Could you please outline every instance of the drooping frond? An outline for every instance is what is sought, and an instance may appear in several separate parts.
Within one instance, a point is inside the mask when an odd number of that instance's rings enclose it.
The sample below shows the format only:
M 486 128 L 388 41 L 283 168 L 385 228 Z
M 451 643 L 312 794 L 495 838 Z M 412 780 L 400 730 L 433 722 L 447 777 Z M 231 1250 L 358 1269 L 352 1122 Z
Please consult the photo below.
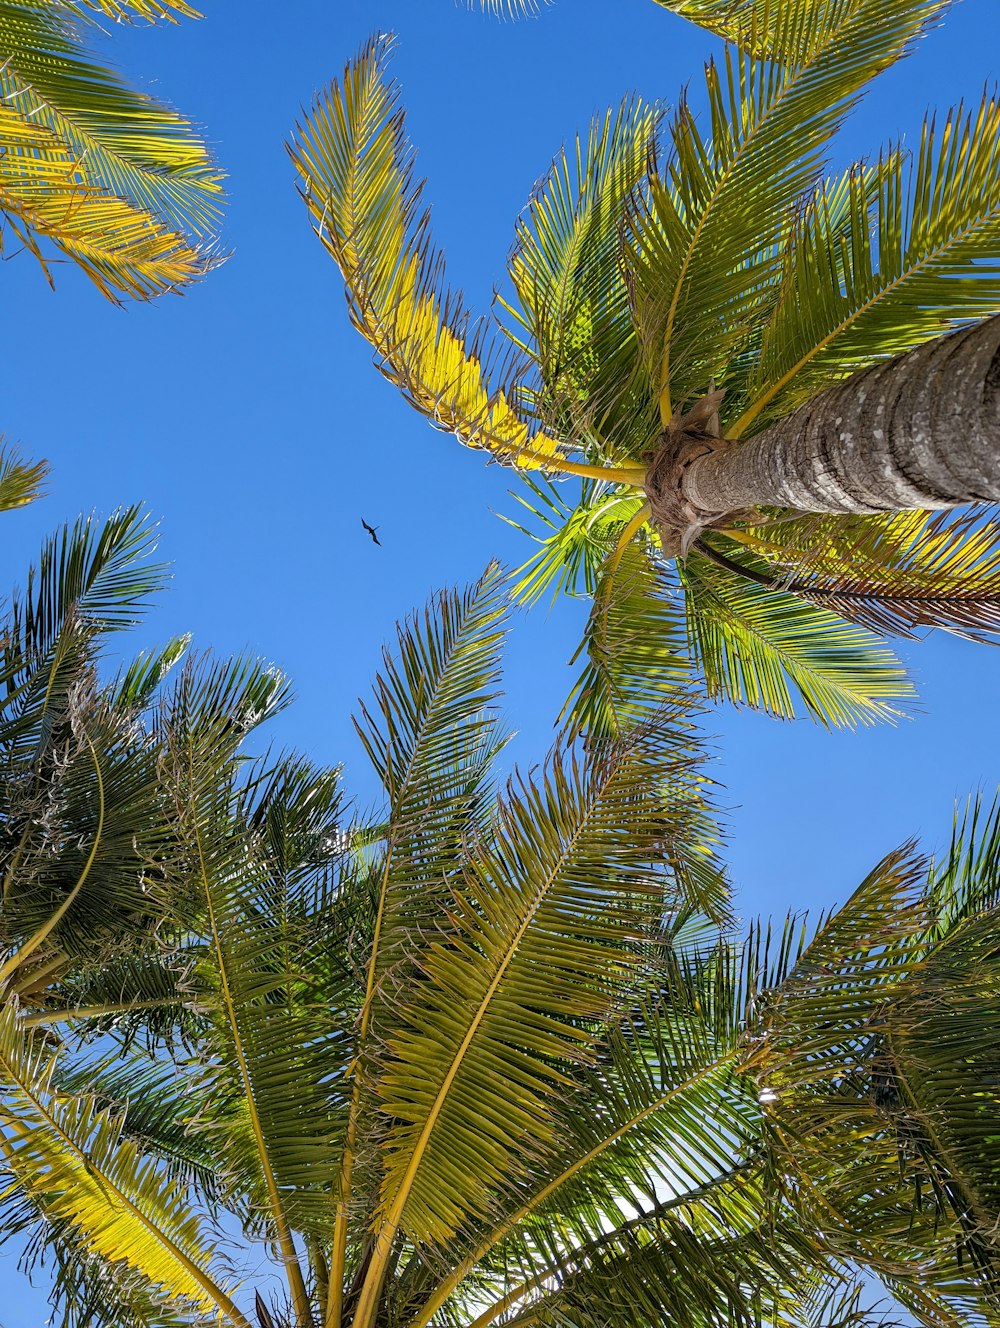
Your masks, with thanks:
M 178 17 L 196 18 L 201 17 L 198 11 L 184 0 L 77 0 L 77 3 L 118 22 L 127 22 L 137 18 L 153 21 L 159 20 L 176 21 Z
M 413 180 L 413 151 L 406 139 L 397 87 L 385 77 L 392 40 L 379 36 L 368 43 L 297 130 L 297 140 L 290 148 L 316 232 L 344 276 L 352 322 L 373 347 L 379 368 L 433 424 L 455 434 L 467 445 L 485 448 L 511 464 L 531 469 L 559 459 L 556 442 L 531 428 L 502 389 L 492 387 L 489 354 L 461 302 L 444 284 L 442 259 L 430 242 L 429 213 L 422 208 L 421 186 Z
M 765 568 L 777 587 L 797 594 L 875 632 L 915 637 L 923 629 L 937 627 L 974 640 L 994 640 L 1000 624 L 1000 532 L 995 521 L 978 509 L 955 513 L 902 512 L 867 518 L 804 518 L 731 533 L 763 562 L 752 559 L 751 576 Z
M 891 650 L 862 627 L 847 623 L 830 608 L 810 603 L 782 588 L 781 582 L 764 584 L 739 574 L 696 549 L 678 569 L 685 590 L 690 644 L 710 694 L 761 709 L 784 719 L 796 714 L 796 693 L 809 714 L 829 727 L 864 725 L 899 714 L 897 705 L 910 699 L 914 693 L 904 668 Z
M 987 93 L 978 108 L 966 113 L 961 105 L 948 112 L 939 130 L 932 116 L 925 123 L 915 156 L 889 150 L 876 171 L 857 168 L 850 175 L 846 209 L 830 207 L 827 190 L 820 190 L 797 223 L 789 251 L 781 298 L 764 340 L 748 393 L 752 404 L 736 427 L 739 432 L 785 414 L 810 396 L 876 360 L 897 355 L 959 326 L 1000 312 L 1000 279 L 996 256 L 1000 225 L 1000 101 Z
M 219 215 L 220 179 L 203 145 L 184 116 L 129 88 L 119 77 L 93 60 L 81 44 L 80 12 L 73 5 L 35 0 L 1 0 L 0 11 L 0 208 L 14 234 L 50 270 L 42 245 L 49 243 L 79 264 L 106 296 L 147 298 L 184 285 L 205 272 L 214 261 L 205 239 L 216 227 Z M 185 11 L 187 7 L 144 2 L 134 7 L 147 17 Z
M 4 1081 L 2 1112 L 4 1128 L 0 1150 L 0 1164 L 47 1220 L 70 1224 L 79 1242 L 126 1278 L 134 1275 L 168 1304 L 179 1301 L 204 1314 L 221 1311 L 242 1328 L 246 1325 L 212 1266 L 211 1243 L 196 1214 L 185 1204 L 183 1191 L 166 1181 L 153 1161 L 121 1137 L 120 1123 L 86 1095 L 61 1095 L 52 1084 L 54 1065 L 51 1050 L 19 1029 L 15 1010 L 9 1005 L 0 1012 L 0 1072 Z
M 711 132 L 703 135 L 687 102 L 682 103 L 671 125 L 672 153 L 663 176 L 652 176 L 650 208 L 636 213 L 634 269 L 637 314 L 649 370 L 658 386 L 661 422 L 707 391 L 712 379 L 723 385 L 728 363 L 769 314 L 781 268 L 780 254 L 805 194 L 815 183 L 832 134 L 871 79 L 904 51 L 943 7 L 942 0 L 847 0 L 823 5 L 807 0 L 762 5 L 773 39 L 791 54 L 780 64 L 754 53 L 754 39 L 746 57 L 727 49 L 723 64 L 706 67 Z

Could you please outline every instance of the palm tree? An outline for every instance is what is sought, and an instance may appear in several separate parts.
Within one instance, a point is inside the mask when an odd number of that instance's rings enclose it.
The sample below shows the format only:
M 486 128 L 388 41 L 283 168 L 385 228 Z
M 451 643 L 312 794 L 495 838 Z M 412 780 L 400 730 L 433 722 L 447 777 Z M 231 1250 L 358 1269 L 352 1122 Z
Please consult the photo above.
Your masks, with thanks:
M 28 1024 L 48 1025 L 50 1003 L 99 1014 L 162 1007 L 167 972 L 155 932 L 165 918 L 167 877 L 158 862 L 168 850 L 174 808 L 164 793 L 162 774 L 166 740 L 161 719 L 150 711 L 165 678 L 187 651 L 188 638 L 177 638 L 121 667 L 110 680 L 101 677 L 101 662 L 113 635 L 137 624 L 152 593 L 163 583 L 165 568 L 150 561 L 156 532 L 138 508 L 128 508 L 102 522 L 82 519 L 47 542 L 22 591 L 5 606 L 0 653 L 0 1001 L 15 1001 Z M 226 723 L 243 733 L 238 716 L 252 706 L 262 718 L 279 702 L 284 690 L 278 676 L 239 665 L 235 674 L 251 679 L 247 703 L 210 712 L 201 701 L 198 723 Z M 0 508 L 21 505 L 35 495 L 44 471 L 9 454 L 0 456 Z M 121 936 L 128 935 L 131 952 L 121 950 Z
M 51 283 L 51 247 L 80 266 L 108 299 L 147 298 L 187 285 L 215 262 L 210 241 L 219 219 L 220 179 L 204 145 L 183 115 L 126 85 L 119 76 L 96 61 L 83 44 L 87 30 L 103 15 L 116 21 L 169 19 L 196 12 L 182 0 L 0 0 L 0 218 L 14 237 L 38 259 Z
M 865 1323 L 857 1267 L 875 1269 L 924 1324 L 995 1322 L 996 1029 L 997 814 L 981 814 L 936 868 L 904 851 L 879 865 L 848 905 L 802 940 L 800 926 L 730 938 L 689 699 L 625 735 L 559 743 L 539 771 L 496 789 L 496 760 L 506 740 L 496 705 L 507 602 L 495 567 L 471 590 L 443 596 L 403 627 L 356 725 L 384 792 L 384 808 L 360 820 L 349 813 L 338 774 L 293 757 L 238 758 L 238 726 L 221 719 L 245 687 L 226 667 L 183 676 L 160 708 L 160 780 L 175 810 L 156 872 L 185 906 L 161 932 L 190 1021 L 186 1047 L 158 1040 L 153 1054 L 81 1011 L 47 1007 L 44 1023 L 9 1002 L 0 1025 L 7 1227 L 34 1230 L 36 1255 L 58 1261 L 64 1322 L 117 1327 L 223 1321 L 239 1328 L 561 1324 L 564 1328 Z
M 1000 295 L 994 264 L 1000 232 L 1000 103 L 993 96 L 929 119 L 913 154 L 896 145 L 825 179 L 828 143 L 873 78 L 902 55 L 948 8 L 944 0 L 693 0 L 667 5 L 732 38 L 722 57 L 706 66 L 704 122 L 683 94 L 673 114 L 631 98 L 558 157 L 518 225 L 495 331 L 476 323 L 445 284 L 442 257 L 433 245 L 396 89 L 385 72 L 392 42 L 373 39 L 315 105 L 291 149 L 315 230 L 345 277 L 351 320 L 374 347 L 379 368 L 432 423 L 535 480 L 524 497 L 543 546 L 522 572 L 521 591 L 528 599 L 553 586 L 596 595 L 588 643 L 594 661 L 606 655 L 602 623 L 624 567 L 645 607 L 638 627 L 673 643 L 679 601 L 685 604 L 682 634 L 712 693 L 788 716 L 797 691 L 811 713 L 828 724 L 867 722 L 885 715 L 908 690 L 903 669 L 878 637 L 936 627 L 990 639 L 1000 623 L 1000 554 L 994 517 L 956 506 L 1000 500 L 1000 434 L 997 397 Z M 541 477 L 580 479 L 583 491 L 567 504 Z

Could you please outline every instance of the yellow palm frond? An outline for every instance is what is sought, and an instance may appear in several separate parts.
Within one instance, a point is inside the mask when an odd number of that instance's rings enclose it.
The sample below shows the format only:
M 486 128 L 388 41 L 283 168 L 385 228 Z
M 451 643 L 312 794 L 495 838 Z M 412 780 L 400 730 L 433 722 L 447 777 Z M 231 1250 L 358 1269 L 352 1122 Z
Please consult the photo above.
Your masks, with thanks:
M 152 21 L 162 19 L 175 22 L 178 17 L 198 18 L 202 16 L 199 11 L 184 0 L 77 0 L 77 3 L 116 21 L 129 21 L 136 17 Z
M 79 264 L 106 296 L 147 298 L 189 283 L 215 263 L 209 238 L 219 221 L 220 177 L 189 122 L 178 113 L 127 87 L 118 77 L 92 60 L 82 45 L 81 15 L 72 6 L 41 0 L 0 0 L 0 208 L 14 234 L 49 268 L 42 246 L 51 246 Z M 160 4 L 139 5 L 144 17 L 166 16 L 168 11 Z
M 22 1030 L 12 1001 L 0 1011 L 0 1074 L 4 1082 L 0 1152 L 3 1167 L 48 1220 L 69 1224 L 88 1251 L 137 1275 L 168 1304 L 179 1301 L 204 1314 L 223 1313 L 242 1328 L 248 1325 L 211 1269 L 211 1244 L 196 1213 L 190 1209 L 180 1188 L 164 1181 L 154 1158 L 144 1158 L 135 1146 L 121 1138 L 118 1121 L 88 1096 L 60 1094 L 54 1082 L 55 1058 L 45 1042 Z
M 561 468 L 562 449 L 521 414 L 510 394 L 490 381 L 503 371 L 459 300 L 444 285 L 442 259 L 431 245 L 428 213 L 421 209 L 421 187 L 412 181 L 413 152 L 405 137 L 397 87 L 384 76 L 392 40 L 381 36 L 370 41 L 304 121 L 290 150 L 302 182 L 302 191 L 318 235 L 344 276 L 352 322 L 373 347 L 379 368 L 434 425 L 454 434 L 466 445 L 484 449 L 521 469 Z

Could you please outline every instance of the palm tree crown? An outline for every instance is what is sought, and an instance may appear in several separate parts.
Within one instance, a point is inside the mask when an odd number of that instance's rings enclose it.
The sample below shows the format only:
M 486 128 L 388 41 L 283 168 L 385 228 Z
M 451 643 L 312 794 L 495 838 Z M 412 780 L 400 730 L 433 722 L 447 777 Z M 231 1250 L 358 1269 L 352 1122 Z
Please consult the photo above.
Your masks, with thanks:
M 945 445 L 989 471 L 1000 453 L 988 392 L 1000 323 L 986 319 L 1000 311 L 994 260 L 1000 227 L 1000 104 L 992 97 L 929 119 L 913 155 L 892 146 L 834 176 L 824 175 L 830 139 L 875 75 L 900 58 L 947 9 L 947 0 L 672 1 L 667 5 L 731 39 L 723 56 L 706 67 L 703 118 L 683 95 L 674 112 L 629 99 L 558 157 L 520 220 L 508 267 L 512 290 L 493 335 L 448 291 L 413 168 L 396 87 L 386 77 L 391 41 L 373 39 L 314 107 L 291 149 L 317 233 L 345 276 L 351 319 L 375 349 L 378 366 L 431 422 L 527 474 L 528 523 L 542 546 L 522 571 L 521 593 L 527 599 L 560 587 L 596 596 L 589 636 L 590 659 L 615 672 L 602 632 L 610 600 L 630 598 L 663 670 L 669 669 L 680 611 L 688 649 L 712 693 L 789 716 L 797 693 L 811 714 L 829 724 L 867 722 L 888 715 L 909 690 L 903 668 L 878 636 L 936 627 L 991 640 L 1000 617 L 997 526 L 991 516 L 923 510 L 1000 493 L 971 478 L 944 490 L 910 485 L 908 499 L 865 492 L 860 469 L 893 469 L 878 447 L 899 451 L 897 435 L 871 412 L 902 396 L 899 374 L 934 391 L 935 466 Z M 837 384 L 837 421 L 869 403 L 869 418 L 841 429 L 846 471 L 825 466 Z M 924 400 L 910 393 L 906 428 L 915 459 Z M 544 477 L 579 477 L 580 497 L 567 504 Z M 942 442 L 939 416 L 963 421 L 968 447 L 951 426 Z M 784 483 L 810 464 L 823 483 Z M 972 342 L 941 335 L 973 324 Z M 937 357 L 911 366 L 906 352 Z M 859 380 L 875 364 L 884 378 Z

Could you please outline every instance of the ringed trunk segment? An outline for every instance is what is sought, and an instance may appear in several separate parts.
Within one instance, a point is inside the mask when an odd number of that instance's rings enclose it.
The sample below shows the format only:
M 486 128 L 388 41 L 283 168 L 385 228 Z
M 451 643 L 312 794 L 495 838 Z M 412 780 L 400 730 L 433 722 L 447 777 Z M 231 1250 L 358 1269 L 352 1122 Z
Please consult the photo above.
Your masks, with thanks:
M 872 514 L 887 511 L 947 509 L 967 503 L 1000 501 L 1000 315 L 932 341 L 912 351 L 856 373 L 840 385 L 821 394 L 745 443 L 689 438 L 683 457 L 677 456 L 677 439 L 664 438 L 664 451 L 672 450 L 676 485 L 669 507 L 688 516 L 693 527 L 715 524 L 724 516 L 770 506 L 827 514 Z M 650 465 L 646 484 L 664 471 L 661 453 Z M 663 494 L 650 493 L 655 512 L 663 507 Z

